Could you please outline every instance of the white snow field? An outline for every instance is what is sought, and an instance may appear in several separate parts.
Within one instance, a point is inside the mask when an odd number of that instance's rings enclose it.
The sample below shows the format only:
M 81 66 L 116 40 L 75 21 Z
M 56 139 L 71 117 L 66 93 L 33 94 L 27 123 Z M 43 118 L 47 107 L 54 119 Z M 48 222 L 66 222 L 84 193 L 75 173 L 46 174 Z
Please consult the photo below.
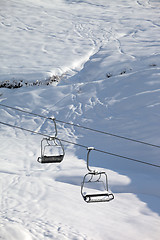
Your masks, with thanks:
M 102 0 L 20 0 L 0 0 L 0 9 L 0 129 L 0 240 L 129 240 L 160 240 L 160 168 L 96 151 L 91 151 L 90 158 L 90 168 L 104 171 L 108 174 L 109 188 L 116 198 L 110 202 L 98 203 L 87 203 L 82 199 L 80 187 L 84 176 L 88 171 L 86 164 L 87 149 L 64 141 L 65 157 L 61 164 L 41 164 L 36 160 L 40 155 L 40 147 L 42 136 L 22 130 L 4 125 L 6 123 L 41 133 L 45 135 L 54 136 L 55 132 L 53 121 L 2 106 L 2 104 L 47 117 L 53 117 L 68 123 L 72 123 L 156 145 L 157 147 L 151 146 L 96 132 L 59 122 L 57 124 L 59 138 L 67 141 L 86 146 L 93 146 L 97 149 L 155 165 L 160 166 L 160 99 L 160 0 L 116 0 L 112 1 Z M 11 89 L 1 86 L 15 85 L 20 83 L 24 87 Z M 56 81 L 47 83 L 52 77 Z

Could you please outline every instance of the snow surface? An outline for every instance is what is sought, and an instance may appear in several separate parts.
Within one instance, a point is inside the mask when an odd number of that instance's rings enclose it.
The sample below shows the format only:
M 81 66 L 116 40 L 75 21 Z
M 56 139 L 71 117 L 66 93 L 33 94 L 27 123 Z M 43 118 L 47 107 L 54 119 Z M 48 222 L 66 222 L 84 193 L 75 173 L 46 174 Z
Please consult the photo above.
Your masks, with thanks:
M 48 0 L 1 0 L 0 17 L 0 54 L 1 58 L 0 73 L 0 81 L 22 81 L 31 83 L 38 81 L 44 82 L 49 77 L 56 76 L 61 80 L 51 85 L 32 86 L 12 89 L 0 88 L 0 103 L 49 117 L 54 117 L 61 120 L 155 144 L 160 145 L 160 130 L 159 126 L 160 110 L 160 1 L 142 0 L 137 1 L 123 0 L 108 1 L 104 0 L 58 0 L 54 1 Z M 115 194 L 115 199 L 108 203 L 88 204 L 84 202 L 80 193 L 80 187 L 83 177 L 87 173 L 86 162 L 86 149 L 77 146 L 64 143 L 66 153 L 64 161 L 60 164 L 50 164 L 42 165 L 36 161 L 40 154 L 40 144 L 42 137 L 31 133 L 0 125 L 0 142 L 1 146 L 0 159 L 0 194 L 1 198 L 0 239 L 7 240 L 71 239 L 78 240 L 116 240 L 129 239 L 160 240 L 160 169 L 116 157 L 92 151 L 90 164 L 97 169 L 106 171 L 109 181 L 109 188 Z M 59 138 L 85 145 L 159 165 L 159 149 L 100 134 L 57 122 Z M 0 106 L 1 121 L 50 135 L 54 134 L 54 123 L 50 121 Z

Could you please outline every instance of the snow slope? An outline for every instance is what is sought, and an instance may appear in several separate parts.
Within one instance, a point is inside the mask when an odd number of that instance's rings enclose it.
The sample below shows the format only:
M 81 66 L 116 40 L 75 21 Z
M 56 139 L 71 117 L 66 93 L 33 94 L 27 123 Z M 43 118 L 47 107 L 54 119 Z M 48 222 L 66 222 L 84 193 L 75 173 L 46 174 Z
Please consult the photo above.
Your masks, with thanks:
M 116 0 L 112 2 L 101 0 L 74 1 L 68 0 L 51 1 L 31 0 L 24 1 L 10 0 L 1 1 L 0 13 L 0 53 L 1 57 L 0 74 L 0 81 L 20 81 L 32 83 L 38 81 L 45 84 L 38 86 L 32 86 L 15 89 L 0 88 L 0 103 L 49 117 L 54 117 L 61 120 L 155 144 L 160 145 L 159 115 L 160 99 L 160 43 L 159 38 L 160 18 L 159 14 L 160 6 L 160 1 L 125 1 Z M 41 165 L 36 161 L 40 153 L 40 146 L 41 136 L 2 125 L 0 125 L 0 142 L 1 146 L 0 161 L 0 192 L 1 198 L 0 239 L 7 240 L 71 239 L 84 240 L 110 240 L 133 239 L 158 240 L 160 236 L 160 192 L 159 185 L 160 181 L 159 168 L 149 166 L 93 151 L 91 155 L 91 163 L 96 169 L 105 170 L 108 176 L 110 190 L 115 194 L 115 199 L 108 203 L 86 204 L 80 194 L 80 187 L 83 177 L 87 173 L 86 162 L 86 149 L 65 143 L 65 160 L 60 164 L 51 164 Z M 93 146 L 99 149 L 159 165 L 159 149 L 70 126 L 66 124 L 57 123 L 59 137 L 63 139 L 87 146 Z M 54 126 L 52 122 L 39 117 L 30 115 L 0 106 L 1 121 L 50 135 L 54 134 Z M 60 81 L 48 86 L 44 83 L 51 76 L 60 77 Z

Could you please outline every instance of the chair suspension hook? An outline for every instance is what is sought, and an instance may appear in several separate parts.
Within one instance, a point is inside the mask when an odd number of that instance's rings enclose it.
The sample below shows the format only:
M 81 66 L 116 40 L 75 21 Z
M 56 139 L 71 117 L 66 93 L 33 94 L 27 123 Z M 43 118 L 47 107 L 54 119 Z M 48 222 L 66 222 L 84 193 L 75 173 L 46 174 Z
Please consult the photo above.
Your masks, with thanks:
M 94 147 L 88 147 L 87 150 L 88 150 L 87 157 L 87 170 L 88 168 L 89 172 L 93 172 L 94 171 L 90 169 L 89 164 L 89 155 L 91 150 L 94 150 Z
M 49 118 L 54 122 L 55 130 L 55 134 L 54 138 L 56 138 L 58 133 L 57 130 L 56 119 L 53 117 Z

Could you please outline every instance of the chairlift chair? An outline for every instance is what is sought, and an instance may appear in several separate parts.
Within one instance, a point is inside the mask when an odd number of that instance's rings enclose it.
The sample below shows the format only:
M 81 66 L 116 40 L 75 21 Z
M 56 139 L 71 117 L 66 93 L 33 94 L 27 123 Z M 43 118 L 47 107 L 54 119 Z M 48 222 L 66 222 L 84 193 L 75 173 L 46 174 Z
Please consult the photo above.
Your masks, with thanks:
M 60 139 L 56 138 L 43 138 L 41 142 L 41 157 L 38 157 L 37 161 L 41 163 L 60 163 L 63 159 L 65 154 L 64 151 L 63 145 L 61 143 Z
M 51 118 L 51 120 L 53 120 L 55 127 L 55 135 L 54 137 L 44 138 L 41 141 L 41 155 L 42 156 L 38 157 L 37 161 L 41 163 L 60 163 L 63 159 L 65 154 L 63 146 L 60 139 L 57 138 L 57 130 L 56 123 L 54 118 Z
M 85 202 L 86 201 L 87 203 L 98 202 L 108 202 L 114 199 L 114 197 L 113 193 L 109 192 L 108 187 L 108 182 L 107 175 L 106 173 L 101 171 L 101 172 L 96 171 L 89 168 L 89 154 L 91 150 L 95 150 L 93 149 L 95 148 L 92 147 L 88 148 L 87 159 L 87 168 L 89 171 L 84 177 L 81 186 L 81 194 Z M 90 186 L 89 185 L 93 187 L 94 184 L 97 187 L 102 187 L 99 189 L 95 189 L 95 188 L 91 190 L 86 186 Z M 87 194 L 85 191 L 87 188 Z

